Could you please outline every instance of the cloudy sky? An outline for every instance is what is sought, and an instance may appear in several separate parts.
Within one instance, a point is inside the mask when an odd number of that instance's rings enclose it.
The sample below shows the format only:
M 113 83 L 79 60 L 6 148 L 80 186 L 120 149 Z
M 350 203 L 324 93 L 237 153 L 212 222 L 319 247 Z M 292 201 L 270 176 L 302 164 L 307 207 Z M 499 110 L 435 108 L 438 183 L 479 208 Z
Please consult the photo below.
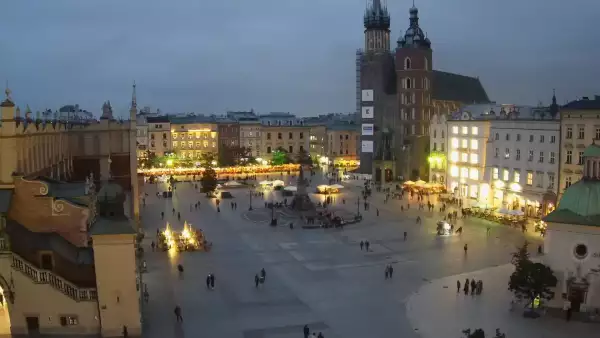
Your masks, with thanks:
M 110 100 L 118 113 L 127 111 L 133 79 L 138 83 L 138 103 L 167 112 L 219 113 L 227 110 L 288 111 L 303 115 L 327 112 L 349 112 L 355 109 L 355 51 L 363 45 L 362 17 L 366 0 L 201 0 L 87 1 L 32 1 L 1 1 L 0 14 L 0 82 L 8 81 L 17 105 L 29 104 L 33 110 L 58 107 L 68 103 L 78 103 L 84 108 L 99 113 L 103 100 Z M 596 17 L 600 10 L 600 0 L 515 0 L 493 1 L 469 0 L 417 0 L 422 26 L 432 41 L 435 68 L 480 77 L 491 99 L 504 103 L 535 104 L 541 100 L 547 102 L 554 87 L 560 102 L 580 96 L 599 94 L 600 31 Z M 392 41 L 397 40 L 400 31 L 408 28 L 408 10 L 413 2 L 409 0 L 388 0 L 392 19 Z

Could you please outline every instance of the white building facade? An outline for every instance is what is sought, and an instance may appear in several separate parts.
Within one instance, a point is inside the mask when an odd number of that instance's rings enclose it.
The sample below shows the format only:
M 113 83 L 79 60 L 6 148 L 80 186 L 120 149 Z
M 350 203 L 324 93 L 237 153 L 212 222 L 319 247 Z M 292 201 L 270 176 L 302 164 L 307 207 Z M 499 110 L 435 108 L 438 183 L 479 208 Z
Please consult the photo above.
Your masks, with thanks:
M 489 195 L 489 184 L 483 180 L 485 171 L 486 149 L 487 151 L 486 143 L 489 137 L 489 121 L 476 118 L 466 109 L 461 112 L 456 113 L 447 120 L 447 131 L 449 142 L 447 153 L 448 165 L 446 188 L 456 197 L 462 200 L 465 207 L 468 207 L 478 203 L 490 203 L 487 199 Z
M 447 127 L 448 129 L 447 120 L 448 118 L 446 114 L 434 114 L 430 121 L 430 130 L 429 134 L 430 140 L 430 154 L 428 159 L 429 163 L 429 175 L 430 181 L 446 185 L 447 180 L 447 152 L 448 140 L 447 136 L 448 134 Z
M 506 112 L 502 110 L 495 120 L 490 120 L 490 140 L 488 144 L 485 180 L 490 183 L 492 207 L 509 210 L 519 210 L 529 217 L 540 217 L 555 209 L 557 200 L 559 169 L 560 135 L 560 121 L 556 119 L 542 119 L 536 118 L 523 111 L 517 112 Z

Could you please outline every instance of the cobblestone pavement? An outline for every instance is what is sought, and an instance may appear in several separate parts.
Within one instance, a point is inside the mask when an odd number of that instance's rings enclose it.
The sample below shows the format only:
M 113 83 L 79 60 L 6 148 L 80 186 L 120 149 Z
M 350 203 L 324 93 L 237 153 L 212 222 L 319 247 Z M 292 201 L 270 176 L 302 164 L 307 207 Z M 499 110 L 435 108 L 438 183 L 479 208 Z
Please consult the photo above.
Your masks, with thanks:
M 371 209 L 367 211 L 360 205 L 364 221 L 344 229 L 309 230 L 274 227 L 247 219 L 249 192 L 238 190 L 232 192 L 238 205 L 238 210 L 231 210 L 227 200 L 221 207 L 221 212 L 217 214 L 214 202 L 195 191 L 190 183 L 178 183 L 173 199 L 157 199 L 154 192 L 166 189 L 160 185 L 148 185 L 143 188 L 149 195 L 142 210 L 143 224 L 148 235 L 146 240 L 148 271 L 143 277 L 149 288 L 150 300 L 145 309 L 145 336 L 155 338 L 192 336 L 227 338 L 274 338 L 299 337 L 305 324 L 331 338 L 398 337 L 409 338 L 418 336 L 413 330 L 406 314 L 405 300 L 424 283 L 434 279 L 507 263 L 514 248 L 523 241 L 523 234 L 502 226 L 494 226 L 490 236 L 486 235 L 487 223 L 475 219 L 457 221 L 465 229 L 463 235 L 440 238 L 435 235 L 435 222 L 444 217 L 437 213 L 419 212 L 414 201 L 410 211 L 400 211 L 400 205 L 408 202 L 393 200 L 384 205 L 384 195 L 375 193 L 371 200 Z M 176 228 L 181 228 L 184 220 L 203 230 L 214 248 L 209 252 L 188 252 L 176 254 L 150 252 L 149 244 L 157 228 L 162 228 L 167 220 Z M 352 215 L 356 211 L 359 182 L 349 182 L 337 198 L 334 206 Z M 267 282 L 258 289 L 254 287 L 254 277 L 262 267 L 267 271 Z M 207 290 L 204 279 L 210 271 L 217 277 L 215 290 Z M 182 308 L 184 324 L 175 324 L 173 310 L 176 304 Z M 386 264 L 394 264 L 395 271 L 393 280 L 383 279 Z M 361 250 L 358 244 L 362 239 L 371 241 L 370 251 Z M 189 205 L 201 200 L 201 210 L 189 211 Z M 265 202 L 260 198 L 253 198 L 253 207 L 260 208 Z M 186 267 L 181 278 L 176 271 L 177 263 Z M 172 215 L 172 207 L 181 213 L 181 221 Z M 469 244 L 469 255 L 465 257 L 462 246 Z M 416 216 L 424 217 L 422 224 L 415 224 Z M 165 211 L 165 221 L 160 220 L 160 211 Z M 270 193 L 265 195 L 267 202 L 274 198 Z M 319 182 L 319 177 L 313 177 L 313 186 Z M 403 234 L 406 230 L 409 238 L 404 242 Z M 322 197 L 312 196 L 316 202 Z
M 417 292 L 410 296 L 406 306 L 409 319 L 414 330 L 423 338 L 456 337 L 462 337 L 461 332 L 467 328 L 475 329 L 482 328 L 488 336 L 493 336 L 496 328 L 500 328 L 509 338 L 561 338 L 572 336 L 583 338 L 599 337 L 600 325 L 577 322 L 567 322 L 563 320 L 548 316 L 535 319 L 527 319 L 522 316 L 522 311 L 509 311 L 511 295 L 507 288 L 508 279 L 513 270 L 511 263 L 502 266 L 488 268 L 473 272 L 442 278 L 423 285 Z M 482 279 L 485 288 L 481 295 L 471 296 L 456 291 L 456 281 L 460 280 L 462 284 L 468 278 Z

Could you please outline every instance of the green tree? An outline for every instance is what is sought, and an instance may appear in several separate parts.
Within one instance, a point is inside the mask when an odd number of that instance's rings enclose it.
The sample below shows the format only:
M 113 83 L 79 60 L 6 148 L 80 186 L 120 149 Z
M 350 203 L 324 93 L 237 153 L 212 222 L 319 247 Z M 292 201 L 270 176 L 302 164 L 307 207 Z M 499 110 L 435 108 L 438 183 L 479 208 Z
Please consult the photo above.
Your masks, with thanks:
M 200 178 L 201 184 L 202 192 L 206 193 L 207 195 L 215 191 L 217 186 L 217 175 L 213 167 L 213 163 L 216 157 L 214 153 L 203 153 L 200 158 L 201 165 L 205 169 L 202 174 L 201 179 Z
M 273 165 L 278 165 L 287 164 L 291 162 L 289 155 L 287 151 L 281 147 L 279 147 L 273 152 L 272 159 L 271 161 Z
M 296 155 L 296 157 L 295 162 L 304 166 L 305 165 L 307 166 L 312 165 L 312 160 L 308 152 L 302 148 L 301 147 Z
M 533 300 L 538 296 L 542 299 L 549 300 L 554 297 L 554 293 L 550 290 L 557 285 L 557 280 L 551 268 L 541 263 L 535 263 L 530 260 L 529 256 L 528 247 L 529 243 L 525 242 L 517 251 L 512 254 L 511 262 L 515 266 L 515 270 L 510 277 L 508 285 L 508 289 L 518 298 L 523 298 L 529 300 L 532 308 L 534 304 Z

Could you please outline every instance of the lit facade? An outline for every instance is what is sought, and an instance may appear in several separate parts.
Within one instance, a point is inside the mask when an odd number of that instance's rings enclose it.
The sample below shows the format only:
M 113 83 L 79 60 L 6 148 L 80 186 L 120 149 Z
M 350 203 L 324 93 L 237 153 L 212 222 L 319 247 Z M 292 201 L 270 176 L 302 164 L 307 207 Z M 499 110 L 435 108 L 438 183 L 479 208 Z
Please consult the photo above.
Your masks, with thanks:
M 327 156 L 333 164 L 346 165 L 356 165 L 358 159 L 358 155 L 356 152 L 357 147 L 360 137 L 360 132 L 355 124 L 334 124 L 327 127 Z
M 142 159 L 147 157 L 149 148 L 148 125 L 146 118 L 146 116 L 142 115 L 138 115 L 136 119 L 136 135 L 137 157 L 138 159 Z
M 327 164 L 329 163 L 328 152 L 328 142 L 326 142 L 327 136 L 327 129 L 325 125 L 311 125 L 310 130 L 310 153 L 311 157 L 320 161 L 320 163 Z
M 494 207 L 510 210 L 519 210 L 529 217 L 540 217 L 555 208 L 558 190 L 560 121 L 549 117 L 545 119 L 535 118 L 522 110 L 518 116 L 511 117 L 509 112 L 502 118 L 491 120 L 490 139 L 488 146 L 486 161 L 486 181 L 490 181 L 492 202 Z
M 274 151 L 281 148 L 287 152 L 293 157 L 298 153 L 300 149 L 309 150 L 309 146 L 310 126 L 274 126 L 262 125 L 261 136 L 261 143 L 262 147 L 261 154 L 263 154 L 261 157 L 267 160 L 270 160 Z
M 430 124 L 430 131 L 429 135 L 430 139 L 430 154 L 428 159 L 429 163 L 429 177 L 431 182 L 438 182 L 445 185 L 447 181 L 446 172 L 447 174 L 447 149 L 448 143 L 447 132 L 447 114 L 434 114 L 431 119 Z
M 196 159 L 200 158 L 203 153 L 212 153 L 217 154 L 219 149 L 218 128 L 216 123 L 196 123 L 188 121 L 181 121 L 177 119 L 171 119 L 171 125 L 172 149 L 179 157 Z
M 240 146 L 244 147 L 250 150 L 251 155 L 256 158 L 260 158 L 262 156 L 261 151 L 261 124 L 257 121 L 240 121 L 239 124 L 240 141 Z
M 583 173 L 583 153 L 585 148 L 594 142 L 600 143 L 600 97 L 596 96 L 593 100 L 586 97 L 581 100 L 571 102 L 560 108 L 561 124 L 560 182 L 559 189 L 559 198 L 561 197 L 565 189 L 580 179 Z
M 172 152 L 171 133 L 170 120 L 166 117 L 159 116 L 161 117 L 147 117 L 148 127 L 149 145 L 148 150 L 158 156 L 163 156 L 168 153 Z
M 490 129 L 490 125 L 489 121 L 474 118 L 469 111 L 466 110 L 455 114 L 447 121 L 447 135 L 449 142 L 446 153 L 448 164 L 446 184 L 447 189 L 458 198 L 462 199 L 465 206 L 469 206 L 478 202 L 483 203 L 490 203 L 489 198 L 489 193 L 490 189 L 489 184 L 483 181 L 485 171 L 486 151 L 486 144 L 488 140 Z

